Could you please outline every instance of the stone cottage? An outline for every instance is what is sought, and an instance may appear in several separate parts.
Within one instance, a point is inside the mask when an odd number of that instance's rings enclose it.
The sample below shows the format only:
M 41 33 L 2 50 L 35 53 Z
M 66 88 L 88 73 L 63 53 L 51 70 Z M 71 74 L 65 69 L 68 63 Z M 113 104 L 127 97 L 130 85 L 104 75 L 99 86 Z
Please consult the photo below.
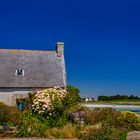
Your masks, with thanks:
M 34 50 L 22 50 L 4 49 L 0 49 L 0 102 L 3 102 L 9 105 L 11 105 L 15 104 L 15 98 L 20 96 L 24 97 L 28 95 L 29 92 L 46 88 L 57 86 L 59 86 L 63 88 L 66 88 L 67 83 L 66 82 L 66 74 L 64 58 L 64 43 L 62 42 L 57 42 L 56 46 L 56 50 L 52 51 Z

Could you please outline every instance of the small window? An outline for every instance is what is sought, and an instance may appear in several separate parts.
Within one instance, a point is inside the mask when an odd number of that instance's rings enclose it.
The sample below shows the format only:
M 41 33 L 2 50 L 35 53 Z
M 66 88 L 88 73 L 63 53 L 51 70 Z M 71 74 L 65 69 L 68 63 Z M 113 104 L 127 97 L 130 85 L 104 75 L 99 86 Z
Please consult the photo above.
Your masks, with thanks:
M 16 76 L 24 76 L 24 70 L 22 69 L 17 69 L 15 73 Z

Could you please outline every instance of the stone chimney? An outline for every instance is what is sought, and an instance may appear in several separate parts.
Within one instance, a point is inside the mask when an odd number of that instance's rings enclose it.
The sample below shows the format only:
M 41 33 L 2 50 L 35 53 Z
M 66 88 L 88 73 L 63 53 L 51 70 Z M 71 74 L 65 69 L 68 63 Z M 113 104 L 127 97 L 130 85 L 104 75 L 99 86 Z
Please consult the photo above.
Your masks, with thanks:
M 57 56 L 60 57 L 62 57 L 64 54 L 64 42 L 57 42 L 56 47 Z

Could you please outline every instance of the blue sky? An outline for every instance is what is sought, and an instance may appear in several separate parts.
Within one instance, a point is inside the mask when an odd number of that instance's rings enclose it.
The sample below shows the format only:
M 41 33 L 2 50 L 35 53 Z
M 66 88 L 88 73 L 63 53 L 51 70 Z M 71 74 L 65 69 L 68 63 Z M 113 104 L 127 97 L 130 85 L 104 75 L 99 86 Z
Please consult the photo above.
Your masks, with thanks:
M 4 0 L 0 2 L 0 48 L 29 49 L 40 49 L 53 50 L 56 42 L 61 41 L 65 41 L 65 57 L 67 73 L 67 79 L 68 83 L 81 89 L 81 96 L 90 96 L 97 97 L 98 95 L 131 94 L 139 95 L 140 91 L 140 7 L 140 1 L 138 0 L 98 0 L 72 0 L 68 1 L 64 0 L 23 0 L 25 1 L 17 0 Z

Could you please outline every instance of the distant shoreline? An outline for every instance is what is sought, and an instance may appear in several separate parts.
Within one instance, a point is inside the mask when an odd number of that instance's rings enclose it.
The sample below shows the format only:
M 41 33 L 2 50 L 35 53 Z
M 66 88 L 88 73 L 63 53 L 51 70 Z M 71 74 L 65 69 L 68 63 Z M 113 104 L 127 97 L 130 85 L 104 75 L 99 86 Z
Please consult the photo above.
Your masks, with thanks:
M 111 104 L 88 104 L 84 103 L 86 104 L 82 104 L 83 106 L 97 108 L 107 108 L 105 107 L 110 108 L 131 108 L 129 109 L 134 108 L 140 108 L 140 105 L 117 105 L 113 104 L 115 105 Z
M 140 105 L 140 100 L 132 100 L 134 101 L 126 100 L 115 100 L 111 101 L 91 101 L 85 102 L 87 101 L 82 102 L 82 104 L 91 104 L 104 105 L 102 104 L 107 105 L 109 105 L 107 104 L 112 105 Z

